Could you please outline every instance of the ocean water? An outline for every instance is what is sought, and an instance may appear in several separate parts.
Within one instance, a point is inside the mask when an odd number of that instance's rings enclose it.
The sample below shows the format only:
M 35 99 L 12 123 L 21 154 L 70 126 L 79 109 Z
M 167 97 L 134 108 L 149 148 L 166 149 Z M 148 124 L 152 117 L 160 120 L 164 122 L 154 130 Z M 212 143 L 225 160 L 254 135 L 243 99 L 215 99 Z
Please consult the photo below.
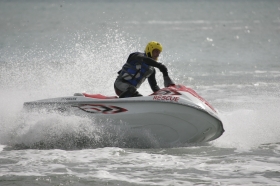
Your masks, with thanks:
M 197 0 L 139 0 L 95 0 L 91 1 L 75 0 L 56 1 L 16 0 L 10 1 L 0 0 L 0 172 L 0 186 L 13 185 L 121 185 L 280 185 L 280 118 L 279 114 L 280 94 L 280 1 L 274 0 Z M 27 113 L 22 110 L 23 102 L 41 99 L 72 95 L 76 92 L 99 93 L 107 95 L 114 95 L 113 83 L 119 70 L 131 52 L 144 50 L 145 45 L 152 40 L 160 41 L 164 48 L 159 60 L 168 67 L 170 75 L 175 82 L 191 87 L 212 104 L 219 111 L 226 132 L 215 141 L 201 144 L 187 144 L 169 148 L 161 147 L 150 138 L 141 143 L 129 143 L 120 129 L 111 121 L 101 121 L 75 116 L 65 116 L 54 113 Z M 147 82 L 139 90 L 143 95 L 152 93 Z M 158 84 L 163 87 L 162 76 L 157 72 Z

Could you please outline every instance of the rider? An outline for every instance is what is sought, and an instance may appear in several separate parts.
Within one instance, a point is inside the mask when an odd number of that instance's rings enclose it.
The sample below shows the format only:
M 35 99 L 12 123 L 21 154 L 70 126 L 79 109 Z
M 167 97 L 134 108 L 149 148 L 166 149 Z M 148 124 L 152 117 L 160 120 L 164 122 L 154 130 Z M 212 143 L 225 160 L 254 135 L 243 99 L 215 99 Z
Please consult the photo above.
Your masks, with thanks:
M 114 84 L 114 88 L 117 95 L 121 98 L 142 96 L 137 90 L 144 81 L 148 78 L 148 81 L 153 92 L 155 92 L 160 89 L 157 83 L 155 76 L 156 72 L 154 67 L 158 68 L 163 74 L 164 78 L 168 76 L 168 71 L 165 65 L 161 63 L 157 62 L 159 55 L 162 51 L 162 45 L 156 41 L 152 41 L 147 44 L 145 49 L 145 53 L 135 52 L 130 54 L 126 62 L 118 73 L 119 74 Z

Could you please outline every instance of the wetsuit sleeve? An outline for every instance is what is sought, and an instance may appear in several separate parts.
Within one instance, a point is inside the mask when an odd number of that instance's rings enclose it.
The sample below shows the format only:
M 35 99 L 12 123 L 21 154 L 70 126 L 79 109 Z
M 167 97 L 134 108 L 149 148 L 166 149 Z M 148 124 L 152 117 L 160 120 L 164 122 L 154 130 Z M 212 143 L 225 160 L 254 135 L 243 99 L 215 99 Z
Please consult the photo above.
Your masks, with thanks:
M 160 68 L 160 67 L 162 64 L 156 61 L 151 58 L 144 56 L 139 56 L 143 59 L 143 63 L 144 61 L 147 65 L 155 67 Z
M 155 77 L 156 72 L 154 69 L 154 72 L 148 77 L 148 81 L 152 90 L 154 91 L 152 92 L 155 92 L 159 90 L 160 90 L 159 86 L 157 85 L 156 76 Z
M 156 61 L 151 58 L 138 54 L 137 57 L 139 59 L 148 65 L 151 66 L 158 68 L 162 72 L 164 76 L 168 76 L 168 72 L 166 67 L 163 64 Z

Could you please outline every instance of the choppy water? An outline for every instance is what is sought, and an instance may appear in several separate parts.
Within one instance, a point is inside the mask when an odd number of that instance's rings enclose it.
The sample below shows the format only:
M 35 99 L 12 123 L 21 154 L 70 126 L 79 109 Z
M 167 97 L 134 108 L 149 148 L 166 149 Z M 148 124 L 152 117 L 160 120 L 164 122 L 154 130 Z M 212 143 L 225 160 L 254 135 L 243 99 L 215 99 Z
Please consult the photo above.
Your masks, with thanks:
M 235 1 L 231 0 L 197 1 L 125 1 L 33 1 L 0 1 L 0 173 L 0 185 L 229 185 L 280 185 L 280 121 L 279 114 L 280 96 L 279 92 L 280 68 L 280 1 L 257 0 Z M 162 43 L 165 48 L 159 60 L 168 66 L 171 76 L 176 82 L 193 88 L 219 111 L 224 124 L 225 132 L 218 140 L 204 144 L 191 144 L 170 148 L 161 148 L 153 138 L 146 136 L 146 141 L 132 143 L 126 138 L 125 130 L 111 121 L 92 120 L 75 116 L 65 116 L 54 113 L 26 113 L 22 111 L 22 102 L 53 97 L 72 95 L 76 92 L 101 93 L 107 95 L 114 95 L 113 84 L 117 72 L 131 52 L 142 51 L 149 40 L 156 40 Z M 147 83 L 139 90 L 144 94 L 150 94 L 150 89 Z M 164 86 L 159 72 L 158 74 L 159 85 Z

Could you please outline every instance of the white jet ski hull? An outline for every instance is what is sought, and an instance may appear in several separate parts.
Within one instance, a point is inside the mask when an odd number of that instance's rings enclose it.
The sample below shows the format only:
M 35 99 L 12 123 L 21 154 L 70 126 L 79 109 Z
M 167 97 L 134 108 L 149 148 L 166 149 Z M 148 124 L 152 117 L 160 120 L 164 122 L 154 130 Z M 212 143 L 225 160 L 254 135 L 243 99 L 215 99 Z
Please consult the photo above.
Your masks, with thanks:
M 105 99 L 80 96 L 76 96 L 56 98 L 24 103 L 24 107 L 30 109 L 37 109 L 41 108 L 49 110 L 58 110 L 61 112 L 66 112 L 77 115 L 98 118 L 107 118 L 118 121 L 122 121 L 133 130 L 133 129 L 137 129 L 149 131 L 156 138 L 165 143 L 169 144 L 182 143 L 182 144 L 189 143 L 205 142 L 217 139 L 224 132 L 223 125 L 215 109 L 211 105 L 198 95 L 193 90 L 182 85 L 175 85 L 161 90 L 149 96 L 126 98 L 112 98 L 112 97 Z

